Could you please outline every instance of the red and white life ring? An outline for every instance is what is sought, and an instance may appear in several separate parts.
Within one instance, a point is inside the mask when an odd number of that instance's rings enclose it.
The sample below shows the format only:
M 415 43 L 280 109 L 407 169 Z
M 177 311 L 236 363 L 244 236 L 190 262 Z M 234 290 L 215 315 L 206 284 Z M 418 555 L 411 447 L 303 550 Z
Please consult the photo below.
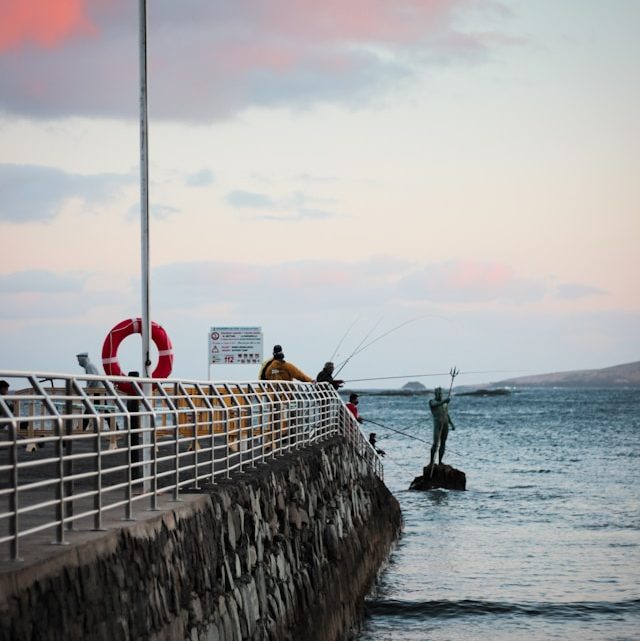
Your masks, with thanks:
M 127 337 L 136 333 L 142 333 L 142 321 L 140 317 L 133 319 L 125 319 L 112 328 L 105 339 L 102 350 L 102 362 L 106 374 L 110 376 L 122 376 L 123 374 L 117 358 L 117 351 L 122 341 Z M 173 351 L 172 344 L 166 332 L 162 326 L 152 321 L 151 326 L 151 338 L 157 347 L 159 358 L 158 363 L 152 374 L 152 378 L 165 378 L 169 376 L 172 370 L 173 360 Z M 135 387 L 128 383 L 117 383 L 116 386 L 122 391 L 129 394 L 135 394 Z

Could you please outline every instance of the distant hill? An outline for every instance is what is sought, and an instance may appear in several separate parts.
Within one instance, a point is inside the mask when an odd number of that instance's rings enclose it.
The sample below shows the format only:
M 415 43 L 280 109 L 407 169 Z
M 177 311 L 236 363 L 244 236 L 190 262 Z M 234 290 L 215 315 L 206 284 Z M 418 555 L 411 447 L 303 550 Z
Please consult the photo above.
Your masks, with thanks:
M 513 378 L 492 383 L 492 386 L 511 386 L 564 387 L 640 387 L 640 361 L 599 369 L 569 371 Z

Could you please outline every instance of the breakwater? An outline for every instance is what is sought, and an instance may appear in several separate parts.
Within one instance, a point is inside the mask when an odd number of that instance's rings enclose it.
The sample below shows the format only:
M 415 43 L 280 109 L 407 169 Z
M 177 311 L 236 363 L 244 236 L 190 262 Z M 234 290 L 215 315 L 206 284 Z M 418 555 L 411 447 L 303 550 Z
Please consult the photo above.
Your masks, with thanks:
M 16 568 L 0 575 L 1 641 L 90 639 L 98 641 L 193 641 L 288 640 L 331 641 L 349 638 L 362 617 L 363 601 L 401 528 L 399 504 L 364 459 L 343 437 L 335 437 L 315 446 L 304 448 L 204 488 L 197 499 L 158 514 L 152 518 L 111 531 L 98 538 L 64 550 L 45 562 Z

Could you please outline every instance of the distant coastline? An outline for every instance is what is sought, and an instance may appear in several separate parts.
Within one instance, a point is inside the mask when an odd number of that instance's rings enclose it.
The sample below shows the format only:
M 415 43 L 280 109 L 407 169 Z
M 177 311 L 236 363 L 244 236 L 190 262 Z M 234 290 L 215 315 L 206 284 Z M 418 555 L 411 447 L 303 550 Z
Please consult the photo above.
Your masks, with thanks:
M 592 388 L 640 388 L 640 361 L 598 369 L 568 371 L 518 377 L 474 385 L 462 385 L 453 387 L 453 393 L 458 395 L 491 396 L 507 394 L 509 390 L 528 387 Z M 427 396 L 433 394 L 433 389 L 424 387 L 420 389 L 418 384 L 411 382 L 400 388 L 344 389 L 339 392 L 346 395 L 353 391 L 370 395 L 407 396 Z
M 629 363 L 598 369 L 567 371 L 512 378 L 490 383 L 486 387 L 565 387 L 588 388 L 640 387 L 640 360 Z

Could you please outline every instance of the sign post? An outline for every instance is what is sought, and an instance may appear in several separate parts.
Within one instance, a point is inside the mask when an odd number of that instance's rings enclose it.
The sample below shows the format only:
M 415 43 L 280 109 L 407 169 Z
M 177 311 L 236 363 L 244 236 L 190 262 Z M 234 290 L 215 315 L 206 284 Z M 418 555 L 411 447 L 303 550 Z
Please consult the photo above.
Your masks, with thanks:
M 262 327 L 210 327 L 208 342 L 208 379 L 211 380 L 211 365 L 218 364 L 258 364 L 262 363 L 263 345 Z

